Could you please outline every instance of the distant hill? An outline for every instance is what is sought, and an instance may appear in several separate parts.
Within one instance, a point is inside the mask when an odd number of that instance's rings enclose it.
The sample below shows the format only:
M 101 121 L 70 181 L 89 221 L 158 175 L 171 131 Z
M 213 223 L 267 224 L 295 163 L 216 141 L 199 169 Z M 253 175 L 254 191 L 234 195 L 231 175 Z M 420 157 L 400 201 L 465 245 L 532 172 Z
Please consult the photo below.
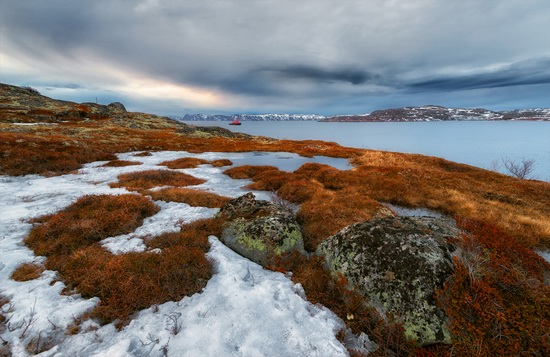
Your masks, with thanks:
M 239 120 L 244 121 L 314 121 L 326 119 L 326 117 L 324 116 L 313 114 L 238 114 Z M 183 121 L 231 121 L 235 115 L 226 115 L 218 114 L 214 115 L 204 114 L 188 114 L 181 116 L 169 116 L 173 119 Z
M 369 114 L 351 115 L 328 117 L 321 121 L 334 122 L 406 122 L 429 121 L 465 121 L 488 120 L 550 120 L 550 108 L 538 109 L 522 109 L 506 111 L 493 111 L 481 108 L 472 109 L 452 108 L 447 108 L 442 106 L 430 105 L 418 107 L 408 107 L 380 110 L 375 111 Z
M 328 117 L 314 114 L 238 114 L 239 120 L 244 121 L 310 121 L 333 122 L 392 122 L 427 121 L 464 121 L 487 120 L 550 120 L 550 108 L 520 109 L 505 111 L 493 111 L 481 108 L 472 109 L 456 108 L 449 108 L 441 106 L 431 105 L 425 105 L 427 106 L 395 108 L 391 109 L 377 110 L 369 114 L 344 115 L 332 116 Z M 181 121 L 230 121 L 235 115 L 186 114 L 182 116 L 171 116 L 170 118 Z

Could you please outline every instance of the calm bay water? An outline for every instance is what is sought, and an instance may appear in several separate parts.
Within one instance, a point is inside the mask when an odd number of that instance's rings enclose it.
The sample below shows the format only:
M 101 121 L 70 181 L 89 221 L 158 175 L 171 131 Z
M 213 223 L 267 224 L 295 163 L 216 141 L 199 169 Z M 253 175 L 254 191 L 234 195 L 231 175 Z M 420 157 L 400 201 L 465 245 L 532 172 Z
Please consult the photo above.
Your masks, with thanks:
M 324 123 L 305 121 L 288 121 L 245 122 L 240 126 L 229 126 L 228 122 L 210 121 L 195 121 L 186 123 L 199 126 L 220 126 L 238 132 L 281 139 L 303 140 L 312 139 L 336 142 L 343 146 L 421 154 L 440 157 L 457 162 L 485 168 L 490 168 L 494 162 L 498 162 L 502 168 L 502 159 L 508 158 L 519 162 L 523 158 L 536 161 L 532 177 L 550 182 L 550 122 L 518 121 L 495 121 L 421 122 L 375 123 Z

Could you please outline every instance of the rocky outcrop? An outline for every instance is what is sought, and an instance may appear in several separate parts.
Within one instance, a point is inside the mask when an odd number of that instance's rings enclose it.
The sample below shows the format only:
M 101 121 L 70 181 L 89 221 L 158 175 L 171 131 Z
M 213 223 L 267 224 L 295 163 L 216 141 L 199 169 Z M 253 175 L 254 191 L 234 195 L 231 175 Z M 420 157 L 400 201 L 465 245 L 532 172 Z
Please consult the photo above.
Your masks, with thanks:
M 350 225 L 329 238 L 318 247 L 317 253 L 325 256 L 325 264 L 334 272 L 342 274 L 354 288 L 366 297 L 369 303 L 384 313 L 391 313 L 402 319 L 407 337 L 421 345 L 443 342 L 450 343 L 450 334 L 446 327 L 446 319 L 442 311 L 437 308 L 433 295 L 435 289 L 440 288 L 447 277 L 451 275 L 453 268 L 451 253 L 454 249 L 448 241 L 449 237 L 458 235 L 459 231 L 452 220 L 432 217 L 396 217 L 381 219 Z
M 269 201 L 257 200 L 251 192 L 230 201 L 221 209 L 219 214 L 229 219 L 224 225 L 221 237 L 221 241 L 236 252 L 261 265 L 266 266 L 272 264 L 274 259 L 286 253 L 297 251 L 305 254 L 301 230 L 294 218 L 294 214 L 290 211 Z
M 114 102 L 107 105 L 107 107 L 108 111 L 112 114 L 123 114 L 127 113 L 127 111 L 125 107 L 122 103 L 118 102 Z

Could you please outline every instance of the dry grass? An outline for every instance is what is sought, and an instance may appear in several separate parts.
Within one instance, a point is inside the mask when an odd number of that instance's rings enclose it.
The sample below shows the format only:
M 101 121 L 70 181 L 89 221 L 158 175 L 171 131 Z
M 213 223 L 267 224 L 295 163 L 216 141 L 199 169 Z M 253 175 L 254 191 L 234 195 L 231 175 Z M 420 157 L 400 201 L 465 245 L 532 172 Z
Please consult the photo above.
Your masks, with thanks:
M 142 152 L 134 154 L 135 157 L 143 157 L 152 156 L 151 152 L 145 151 L 143 152 Z
M 550 351 L 550 341 L 547 334 L 550 329 L 550 288 L 544 281 L 550 265 L 539 256 L 512 237 L 508 236 L 493 225 L 477 221 L 459 219 L 458 225 L 469 233 L 455 242 L 461 249 L 461 255 L 455 258 L 455 272 L 445 285 L 437 294 L 437 300 L 450 319 L 450 329 L 453 335 L 453 351 L 458 355 L 547 355 Z
M 44 266 L 34 263 L 23 263 L 17 267 L 15 271 L 11 274 L 11 279 L 20 282 L 32 280 L 39 278 L 44 270 Z
M 184 186 L 197 185 L 205 182 L 206 181 L 186 174 L 174 171 L 164 170 L 148 170 L 146 171 L 134 172 L 117 176 L 119 182 L 117 183 L 110 184 L 111 187 L 123 187 L 133 191 L 141 191 L 155 187 L 170 186 L 174 186 L 179 187 Z
M 498 234 L 491 230 L 495 239 L 517 242 L 512 250 L 528 247 L 550 248 L 550 184 L 546 182 L 520 180 L 488 171 L 432 157 L 347 148 L 329 142 L 274 140 L 264 138 L 244 139 L 185 134 L 178 125 L 146 117 L 138 119 L 118 120 L 107 118 L 85 122 L 75 121 L 49 126 L 20 127 L 0 122 L 0 174 L 21 175 L 36 173 L 48 175 L 70 172 L 89 162 L 116 159 L 115 153 L 139 151 L 180 150 L 197 153 L 210 152 L 289 151 L 305 156 L 323 155 L 350 159 L 355 167 L 349 171 L 339 171 L 320 164 L 306 164 L 293 173 L 282 173 L 273 167 L 241 167 L 225 171 L 233 178 L 252 178 L 254 187 L 276 190 L 279 196 L 301 205 L 299 216 L 306 238 L 306 247 L 312 251 L 320 241 L 347 224 L 375 217 L 380 209 L 379 202 L 387 202 L 408 207 L 425 207 L 453 216 L 460 216 L 493 225 Z M 94 281 L 100 283 L 97 277 L 87 277 L 89 273 L 100 275 L 107 282 L 111 281 L 104 267 L 133 270 L 125 264 L 135 265 L 141 260 L 130 256 L 126 262 L 121 258 L 111 261 L 112 256 L 94 244 L 71 246 L 71 239 L 56 246 L 47 233 L 44 240 L 49 243 L 32 242 L 33 249 L 60 252 L 48 256 L 47 269 L 56 268 L 71 287 L 78 287 L 81 281 L 92 290 Z M 512 266 L 493 256 L 494 263 L 504 266 L 508 275 L 500 272 L 484 283 L 492 289 L 505 285 L 507 291 L 517 289 L 514 284 L 521 284 L 522 293 L 535 304 L 513 307 L 520 299 L 502 292 L 509 313 L 520 313 L 530 324 L 544 313 L 535 291 L 529 288 L 531 276 L 525 273 L 533 260 L 515 261 Z M 352 310 L 354 316 L 369 316 L 367 312 L 361 315 L 359 306 L 344 292 L 327 287 L 329 279 L 314 267 L 308 272 L 293 267 L 295 280 L 303 281 L 309 298 L 332 307 L 338 301 L 347 299 L 351 305 L 333 307 L 342 317 Z M 201 233 L 219 231 L 220 221 L 207 221 L 183 229 L 181 233 L 158 237 L 147 243 L 152 247 L 170 249 L 187 243 L 204 248 L 205 240 L 196 242 Z M 447 306 L 451 311 L 471 317 L 472 306 L 463 305 L 464 292 L 476 291 L 481 296 L 488 291 L 456 288 L 468 283 L 467 277 L 459 271 L 454 276 L 456 284 L 449 291 L 456 301 Z M 354 329 L 371 332 L 378 344 L 406 351 L 396 327 L 387 332 L 377 333 L 371 322 L 359 322 Z M 122 318 L 131 314 L 137 306 L 146 305 L 146 301 L 120 301 L 106 294 L 103 316 Z M 139 177 L 130 185 L 139 190 L 171 184 L 162 178 L 158 183 L 154 176 L 140 182 Z M 89 233 L 90 223 L 78 217 L 75 222 L 67 221 L 64 229 Z M 456 347 L 474 346 L 481 340 L 457 334 Z M 32 230 L 29 241 L 39 232 L 41 227 L 50 225 L 55 233 L 55 217 Z M 492 342 L 506 346 L 507 337 L 487 335 Z M 72 270 L 63 270 L 64 262 L 80 260 L 82 265 L 74 263 Z M 480 311 L 494 312 L 495 305 L 482 305 Z M 153 258 L 143 259 L 144 266 L 160 263 Z M 104 290 L 115 289 L 111 283 L 99 286 Z M 519 324 L 513 332 L 530 330 Z M 24 114 L 18 114 L 17 120 L 28 121 Z M 424 349 L 418 355 L 430 355 L 431 351 Z M 134 294 L 138 294 L 131 286 L 122 284 Z M 191 261 L 203 256 L 196 251 Z M 119 312 L 118 306 L 128 307 Z
M 148 191 L 144 194 L 151 196 L 153 200 L 160 200 L 168 202 L 179 202 L 186 203 L 192 206 L 198 207 L 221 208 L 231 198 L 199 190 L 184 188 L 164 188 L 164 189 L 153 191 Z
M 24 242 L 33 249 L 36 255 L 47 256 L 66 256 L 78 249 L 100 241 L 108 237 L 132 232 L 141 225 L 145 218 L 158 212 L 158 208 L 148 199 L 139 195 L 128 194 L 115 196 L 111 195 L 84 196 L 62 211 L 54 215 L 42 217 L 34 221 L 41 224 L 34 227 Z
M 178 169 L 195 168 L 203 164 L 207 164 L 210 162 L 208 161 L 203 159 L 187 157 L 185 158 L 176 159 L 174 160 L 161 162 L 160 165 L 163 165 L 171 169 Z
M 156 213 L 158 209 L 145 197 L 138 195 L 104 196 L 85 196 L 64 210 L 54 215 L 43 217 L 36 221 L 41 223 L 33 228 L 25 242 L 38 255 L 48 256 L 46 268 L 58 271 L 69 289 L 75 289 L 85 297 L 100 297 L 101 303 L 90 315 L 105 323 L 117 321 L 120 326 L 127 322 L 132 314 L 144 308 L 171 300 L 179 300 L 184 296 L 192 295 L 202 289 L 212 274 L 212 268 L 205 256 L 208 246 L 207 237 L 209 232 L 218 233 L 219 224 L 208 222 L 197 223 L 190 229 L 184 226 L 181 234 L 173 234 L 170 239 L 160 237 L 152 240 L 151 245 L 164 248 L 160 253 L 131 253 L 120 255 L 112 255 L 97 244 L 101 240 L 108 237 L 131 232 L 141 224 L 144 218 Z
M 220 159 L 218 160 L 214 160 L 210 161 L 210 164 L 214 167 L 222 167 L 229 166 L 233 165 L 232 161 L 231 161 L 227 159 Z
M 278 171 L 277 167 L 271 166 L 260 166 L 244 165 L 225 170 L 223 173 L 234 179 L 249 179 L 254 177 L 260 173 L 264 172 L 273 171 Z
M 112 160 L 102 165 L 102 167 L 120 167 L 137 165 L 141 165 L 143 163 L 139 162 L 123 160 Z

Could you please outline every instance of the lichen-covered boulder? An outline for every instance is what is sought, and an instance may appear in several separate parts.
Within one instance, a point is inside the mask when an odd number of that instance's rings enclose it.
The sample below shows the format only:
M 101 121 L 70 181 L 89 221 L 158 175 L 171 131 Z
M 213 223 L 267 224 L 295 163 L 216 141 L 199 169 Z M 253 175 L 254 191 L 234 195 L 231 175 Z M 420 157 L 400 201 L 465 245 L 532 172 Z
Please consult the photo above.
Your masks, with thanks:
M 268 201 L 256 200 L 252 192 L 230 201 L 220 210 L 220 215 L 224 216 L 229 220 L 224 224 L 220 240 L 227 246 L 243 256 L 261 265 L 266 266 L 272 264 L 276 258 L 286 253 L 297 251 L 305 254 L 302 236 L 300 228 L 296 221 L 292 212 L 274 204 Z
M 127 111 L 125 107 L 122 103 L 118 102 L 114 102 L 107 105 L 107 109 L 110 113 L 115 114 L 125 114 Z
M 391 313 L 401 319 L 404 325 L 406 337 L 422 345 L 437 343 L 450 343 L 450 334 L 446 326 L 446 318 L 443 312 L 437 308 L 434 296 L 435 289 L 440 288 L 453 270 L 451 253 L 455 248 L 448 242 L 450 237 L 456 236 L 460 233 L 452 220 L 443 218 L 423 217 L 394 217 L 374 220 L 355 224 L 346 227 L 319 245 L 317 253 L 324 256 L 325 262 L 331 271 L 342 274 L 357 291 L 364 295 L 369 303 L 384 313 Z
M 249 217 L 261 215 L 266 215 L 281 209 L 271 202 L 263 200 L 256 200 L 254 195 L 251 191 L 244 195 L 228 201 L 220 210 L 219 215 L 222 215 L 229 219 L 234 219 L 238 217 Z

